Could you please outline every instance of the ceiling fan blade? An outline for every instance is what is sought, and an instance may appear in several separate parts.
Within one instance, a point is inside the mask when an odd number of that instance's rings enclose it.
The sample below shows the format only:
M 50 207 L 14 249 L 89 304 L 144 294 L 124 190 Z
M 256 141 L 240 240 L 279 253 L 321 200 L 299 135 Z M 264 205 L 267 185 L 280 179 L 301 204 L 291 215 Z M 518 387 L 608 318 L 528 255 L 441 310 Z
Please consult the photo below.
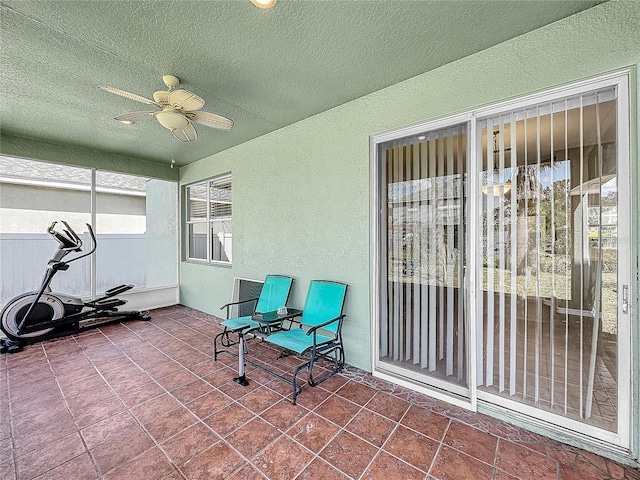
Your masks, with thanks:
M 223 130 L 229 130 L 233 127 L 234 123 L 232 120 L 223 116 L 208 112 L 198 111 L 196 112 L 186 112 L 185 115 L 192 121 L 205 126 L 212 128 Z
M 160 104 L 152 100 L 136 94 L 119 89 L 113 87 L 105 86 L 98 86 L 98 88 L 109 93 L 115 94 L 131 100 L 162 108 Z
M 193 93 L 183 89 L 178 89 L 170 92 L 168 96 L 168 104 L 179 110 L 188 111 L 198 110 L 205 104 L 204 100 L 200 97 Z
M 114 117 L 114 120 L 118 121 L 123 123 L 132 124 L 138 121 L 153 118 L 152 115 L 157 111 L 147 111 L 143 112 L 133 112 L 120 115 Z
M 171 131 L 175 138 L 182 142 L 186 142 L 195 141 L 197 138 L 197 132 L 193 126 L 190 122 L 185 128 L 181 129 L 175 129 Z

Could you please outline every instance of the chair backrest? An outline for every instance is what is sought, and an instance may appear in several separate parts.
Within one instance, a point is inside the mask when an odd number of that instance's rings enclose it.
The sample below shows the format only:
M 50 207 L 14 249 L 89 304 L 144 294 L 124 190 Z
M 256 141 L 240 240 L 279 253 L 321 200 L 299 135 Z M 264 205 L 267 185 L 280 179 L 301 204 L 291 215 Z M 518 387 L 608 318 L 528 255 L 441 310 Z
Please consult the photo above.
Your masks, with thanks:
M 316 280 L 311 280 L 308 291 L 301 321 L 302 325 L 311 326 L 319 325 L 327 321 L 340 316 L 342 312 L 346 293 L 347 285 L 336 282 Z M 324 329 L 335 333 L 338 327 L 338 322 L 325 327 Z
M 285 307 L 290 293 L 293 280 L 291 277 L 276 275 L 267 275 L 260 294 L 255 310 L 256 313 L 263 313 L 277 310 L 280 307 Z

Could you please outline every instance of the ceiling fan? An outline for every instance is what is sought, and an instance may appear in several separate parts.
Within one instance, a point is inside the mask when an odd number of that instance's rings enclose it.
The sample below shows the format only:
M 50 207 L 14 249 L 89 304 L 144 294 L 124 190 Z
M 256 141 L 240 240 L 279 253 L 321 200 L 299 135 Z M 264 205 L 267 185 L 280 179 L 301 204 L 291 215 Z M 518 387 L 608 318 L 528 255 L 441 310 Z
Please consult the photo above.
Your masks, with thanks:
M 218 114 L 200 111 L 204 104 L 204 100 L 195 94 L 181 88 L 176 88 L 179 84 L 179 79 L 172 75 L 164 75 L 162 78 L 168 90 L 162 90 L 154 92 L 152 100 L 139 95 L 116 88 L 107 86 L 98 86 L 101 90 L 111 93 L 158 108 L 160 110 L 126 113 L 113 118 L 118 121 L 125 124 L 133 124 L 137 121 L 154 118 L 164 127 L 170 130 L 174 137 L 183 142 L 189 142 L 197 139 L 197 132 L 191 122 L 197 123 L 211 128 L 223 130 L 230 130 L 234 124 L 232 120 Z

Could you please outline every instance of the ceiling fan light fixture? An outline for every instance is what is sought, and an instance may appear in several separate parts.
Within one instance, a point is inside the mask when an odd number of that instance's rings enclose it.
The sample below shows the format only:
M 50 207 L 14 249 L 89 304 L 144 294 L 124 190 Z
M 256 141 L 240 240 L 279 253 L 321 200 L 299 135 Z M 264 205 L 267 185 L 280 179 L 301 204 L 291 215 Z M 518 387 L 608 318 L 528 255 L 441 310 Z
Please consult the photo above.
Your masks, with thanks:
M 277 0 L 251 0 L 251 3 L 257 7 L 263 9 L 269 9 L 273 7 L 277 2 Z
M 170 130 L 182 129 L 186 127 L 189 123 L 186 117 L 176 111 L 172 109 L 164 109 L 162 112 L 158 112 L 153 115 L 160 124 L 164 127 Z

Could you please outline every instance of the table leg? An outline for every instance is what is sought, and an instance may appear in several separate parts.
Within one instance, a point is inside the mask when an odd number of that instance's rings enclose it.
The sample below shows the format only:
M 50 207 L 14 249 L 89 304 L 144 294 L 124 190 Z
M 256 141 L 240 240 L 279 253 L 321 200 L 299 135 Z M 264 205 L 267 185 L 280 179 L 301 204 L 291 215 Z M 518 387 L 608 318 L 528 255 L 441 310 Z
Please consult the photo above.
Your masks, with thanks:
M 237 383 L 243 386 L 248 386 L 249 384 L 245 376 L 245 372 L 244 349 L 244 337 L 241 332 L 239 335 L 239 356 L 238 354 L 239 363 L 238 370 L 239 376 L 232 379 Z

